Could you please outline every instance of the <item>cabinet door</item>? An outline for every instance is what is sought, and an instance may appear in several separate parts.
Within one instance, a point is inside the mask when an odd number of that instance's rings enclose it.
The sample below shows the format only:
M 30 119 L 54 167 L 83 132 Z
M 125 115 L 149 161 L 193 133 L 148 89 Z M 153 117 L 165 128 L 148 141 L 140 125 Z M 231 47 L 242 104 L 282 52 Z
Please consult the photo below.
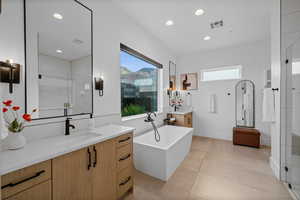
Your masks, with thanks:
M 51 182 L 50 180 L 43 183 L 37 185 L 27 190 L 21 192 L 13 196 L 6 199 L 7 200 L 51 200 Z
M 186 114 L 185 117 L 185 126 L 188 127 L 192 128 L 192 121 L 193 121 L 192 117 L 192 113 L 188 113 L 190 114 Z
M 64 155 L 57 158 L 53 159 L 53 164 L 52 168 L 53 172 L 53 200 L 92 200 L 92 168 L 87 167 L 93 162 L 91 158 L 92 152 L 91 146 L 90 148 L 86 148 Z
M 93 148 L 94 153 L 93 166 L 93 200 L 115 200 L 116 198 L 116 144 L 115 140 L 110 140 L 95 145 Z

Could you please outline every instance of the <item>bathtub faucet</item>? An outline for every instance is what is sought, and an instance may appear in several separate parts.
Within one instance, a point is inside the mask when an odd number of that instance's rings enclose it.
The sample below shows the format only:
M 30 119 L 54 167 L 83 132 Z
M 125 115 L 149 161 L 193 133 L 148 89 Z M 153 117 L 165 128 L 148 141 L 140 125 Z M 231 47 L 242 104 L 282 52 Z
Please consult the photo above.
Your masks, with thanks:
M 154 120 L 152 117 L 153 114 L 155 117 L 157 116 L 156 113 L 152 112 L 149 112 L 145 115 L 147 115 L 145 120 L 143 121 L 148 122 L 153 122 Z
M 154 118 L 153 120 L 152 115 L 156 117 L 157 116 L 156 113 L 152 112 L 148 112 L 146 117 L 144 121 L 148 123 L 150 122 L 152 126 L 154 131 L 154 135 L 156 142 L 159 142 L 160 140 L 160 135 L 156 126 L 154 122 Z

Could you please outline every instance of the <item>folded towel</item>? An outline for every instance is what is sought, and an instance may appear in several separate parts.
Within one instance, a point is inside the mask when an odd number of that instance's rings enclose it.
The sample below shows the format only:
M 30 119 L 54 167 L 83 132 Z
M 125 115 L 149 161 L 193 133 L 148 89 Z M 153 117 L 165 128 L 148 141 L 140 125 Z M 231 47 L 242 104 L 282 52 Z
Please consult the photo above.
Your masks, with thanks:
M 273 92 L 271 88 L 265 88 L 263 94 L 263 114 L 262 121 L 265 122 L 275 122 L 275 97 Z
M 216 94 L 212 94 L 210 97 L 210 111 L 209 109 L 210 113 L 216 113 Z

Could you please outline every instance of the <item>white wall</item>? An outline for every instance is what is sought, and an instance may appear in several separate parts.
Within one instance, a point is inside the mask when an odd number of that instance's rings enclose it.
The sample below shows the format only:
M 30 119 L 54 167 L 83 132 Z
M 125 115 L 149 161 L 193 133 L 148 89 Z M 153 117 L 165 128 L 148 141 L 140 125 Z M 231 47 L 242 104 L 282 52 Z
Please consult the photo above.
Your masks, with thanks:
M 248 44 L 236 47 L 232 47 L 224 49 L 214 50 L 207 52 L 201 52 L 189 55 L 186 55 L 178 58 L 177 67 L 178 74 L 189 72 L 198 72 L 199 78 L 201 69 L 205 69 L 226 66 L 239 65 L 243 65 L 243 79 L 253 80 L 255 84 L 256 94 L 255 98 L 256 104 L 256 127 L 262 132 L 262 144 L 269 144 L 270 137 L 268 127 L 261 122 L 262 116 L 261 109 L 262 101 L 262 90 L 264 87 L 264 73 L 266 69 L 270 68 L 270 64 L 269 59 L 270 55 L 269 48 L 269 42 L 264 41 L 260 41 L 252 44 Z M 193 121 L 196 135 L 197 135 L 228 140 L 232 140 L 232 129 L 235 125 L 235 85 L 238 80 L 229 80 L 225 81 L 199 82 L 199 89 L 196 91 L 191 91 L 194 111 L 194 116 Z M 211 94 L 216 94 L 217 98 L 217 113 L 209 113 L 210 97 Z
M 109 1 L 99 1 L 87 0 L 82 2 L 94 10 L 94 75 L 104 75 L 104 97 L 99 97 L 97 91 L 94 91 L 94 113 L 97 118 L 96 122 L 98 125 L 113 122 L 136 127 L 138 133 L 151 127 L 143 122 L 143 118 L 124 122 L 121 121 L 120 112 L 120 73 L 119 58 L 120 42 L 121 42 L 137 50 L 164 65 L 164 69 L 162 73 L 163 79 L 159 80 L 163 83 L 162 89 L 167 88 L 168 80 L 168 64 L 169 60 L 175 60 L 175 58 L 169 50 L 165 48 L 159 40 L 149 34 L 127 17 L 115 6 Z M 1 99 L 12 99 L 24 108 L 25 99 L 24 90 L 24 56 L 23 13 L 23 0 L 11 0 L 9 1 L 3 1 L 2 12 L 0 16 L 0 27 L 7 27 L 0 32 L 0 60 L 11 58 L 17 62 L 22 64 L 22 79 L 20 85 L 15 86 L 15 90 L 13 95 L 8 95 L 8 88 L 7 84 L 1 84 Z M 39 137 L 46 135 L 62 134 L 64 130 L 64 125 L 61 119 L 47 120 L 34 122 L 33 124 L 44 124 L 25 129 L 25 134 L 28 138 Z M 78 127 L 83 128 L 87 126 L 85 120 L 80 120 L 75 122 Z M 166 92 L 163 92 L 163 96 L 159 100 L 165 104 L 161 107 L 165 107 L 168 103 L 162 99 L 167 100 Z M 60 121 L 60 123 L 54 124 L 48 124 L 49 121 Z M 161 120 L 165 115 L 160 115 Z M 43 129 L 43 133 L 41 133 L 40 129 Z
M 270 165 L 273 171 L 277 178 L 280 178 L 280 145 L 281 137 L 280 139 L 281 125 L 281 102 L 280 93 L 282 92 L 281 83 L 281 71 L 280 38 L 280 0 L 276 0 L 273 4 L 272 10 L 271 21 L 271 46 L 270 44 L 271 50 L 271 63 L 272 79 L 271 77 L 272 84 L 272 88 L 279 88 L 280 90 L 274 93 L 275 95 L 275 110 L 276 114 L 275 119 L 276 122 L 271 124 L 271 145 L 272 149 L 271 150 Z

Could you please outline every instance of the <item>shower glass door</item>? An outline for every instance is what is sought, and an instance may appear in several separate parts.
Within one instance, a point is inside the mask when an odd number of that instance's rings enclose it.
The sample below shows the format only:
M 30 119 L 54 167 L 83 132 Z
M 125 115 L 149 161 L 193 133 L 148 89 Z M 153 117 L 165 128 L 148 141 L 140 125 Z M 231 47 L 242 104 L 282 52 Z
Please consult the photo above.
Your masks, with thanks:
M 288 167 L 287 177 L 287 181 L 297 197 L 300 198 L 300 39 L 299 39 L 287 49 L 287 56 L 288 60 L 287 69 L 287 115 L 287 144 L 286 155 Z

